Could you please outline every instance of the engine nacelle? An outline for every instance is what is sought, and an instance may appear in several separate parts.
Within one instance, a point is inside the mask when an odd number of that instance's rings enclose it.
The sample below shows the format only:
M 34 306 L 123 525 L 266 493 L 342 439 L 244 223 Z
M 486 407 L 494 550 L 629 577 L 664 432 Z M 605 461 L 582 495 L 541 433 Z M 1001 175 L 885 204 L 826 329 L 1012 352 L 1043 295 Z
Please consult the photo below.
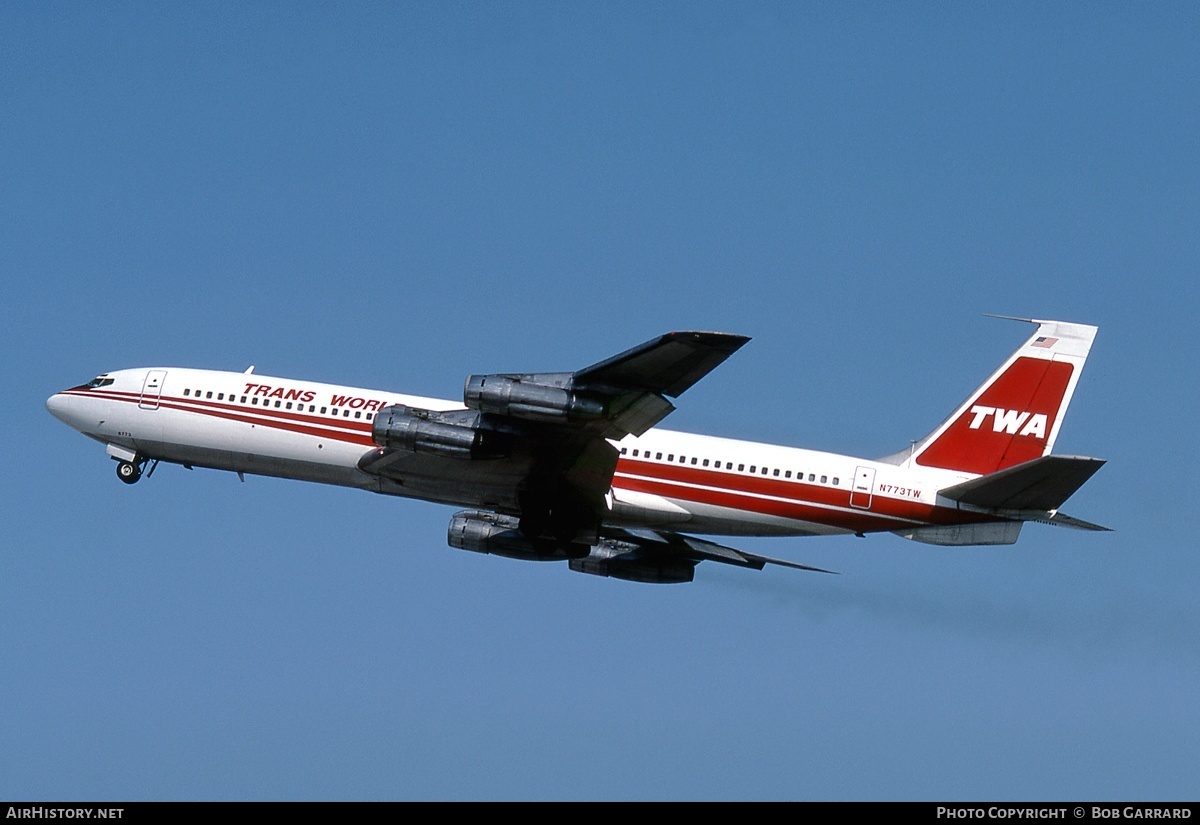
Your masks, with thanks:
M 467 380 L 464 392 L 464 403 L 467 407 L 486 412 L 539 421 L 559 422 L 597 419 L 604 415 L 604 405 L 598 400 L 580 395 L 569 389 L 522 381 L 511 376 L 499 375 L 470 375 Z
M 412 452 L 427 453 L 452 458 L 475 459 L 500 457 L 506 454 L 499 434 L 482 430 L 476 425 L 478 414 L 442 413 L 400 405 L 382 408 L 375 416 L 372 427 L 372 440 L 381 446 Z
M 531 539 L 520 532 L 518 518 L 488 512 L 467 510 L 458 512 L 452 517 L 448 529 L 448 544 L 453 548 L 523 560 L 540 561 L 558 561 L 586 556 L 590 549 L 587 545 L 564 543 L 542 538 Z
M 663 584 L 686 583 L 693 581 L 696 561 L 684 558 L 658 558 L 645 556 L 637 544 L 607 540 L 593 547 L 589 556 L 570 560 L 569 566 L 572 571 L 639 582 Z

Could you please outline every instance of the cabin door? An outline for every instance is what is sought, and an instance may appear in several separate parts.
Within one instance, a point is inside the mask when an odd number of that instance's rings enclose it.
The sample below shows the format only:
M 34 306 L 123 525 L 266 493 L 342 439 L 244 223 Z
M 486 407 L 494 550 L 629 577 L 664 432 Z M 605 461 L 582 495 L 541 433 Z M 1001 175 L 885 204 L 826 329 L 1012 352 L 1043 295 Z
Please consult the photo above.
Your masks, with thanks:
M 870 507 L 872 499 L 876 470 L 872 467 L 858 466 L 855 473 L 850 500 L 851 506 L 865 509 Z
M 166 374 L 166 370 L 149 370 L 144 382 L 139 403 L 140 409 L 153 410 L 159 409 L 162 390 Z

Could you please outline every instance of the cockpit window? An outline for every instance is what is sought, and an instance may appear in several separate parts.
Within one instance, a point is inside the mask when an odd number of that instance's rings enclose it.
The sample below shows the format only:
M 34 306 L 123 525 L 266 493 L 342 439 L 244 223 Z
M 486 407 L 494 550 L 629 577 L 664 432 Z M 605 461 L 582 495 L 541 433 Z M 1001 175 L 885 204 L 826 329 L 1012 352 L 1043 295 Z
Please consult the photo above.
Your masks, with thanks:
M 112 385 L 116 379 L 102 375 L 95 378 L 86 384 L 85 387 L 89 389 L 97 388 Z

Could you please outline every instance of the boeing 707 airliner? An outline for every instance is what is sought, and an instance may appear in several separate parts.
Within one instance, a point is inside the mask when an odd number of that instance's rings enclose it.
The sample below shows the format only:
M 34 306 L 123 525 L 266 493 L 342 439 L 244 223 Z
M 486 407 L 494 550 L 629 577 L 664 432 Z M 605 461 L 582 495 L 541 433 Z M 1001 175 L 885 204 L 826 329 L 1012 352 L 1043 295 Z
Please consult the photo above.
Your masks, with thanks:
M 698 562 L 712 561 L 761 570 L 767 563 L 806 570 L 817 568 L 734 549 L 696 536 L 800 536 L 887 532 L 935 545 L 1000 545 L 1014 543 L 1027 520 L 1092 531 L 1107 529 L 1059 512 L 1061 505 L 1104 464 L 1101 459 L 1050 453 L 1097 330 L 1091 325 L 1032 320 L 1038 329 L 932 433 L 896 455 L 871 459 L 657 429 L 679 396 L 750 340 L 734 334 L 687 331 L 666 334 L 577 372 L 469 375 L 461 403 L 371 390 L 241 373 L 165 367 L 127 369 L 108 373 L 48 398 L 47 409 L 64 423 L 104 444 L 121 480 L 132 485 L 162 462 L 340 485 L 465 507 L 450 519 L 449 544 L 456 548 L 529 560 L 566 560 L 573 571 L 643 582 L 691 582 Z

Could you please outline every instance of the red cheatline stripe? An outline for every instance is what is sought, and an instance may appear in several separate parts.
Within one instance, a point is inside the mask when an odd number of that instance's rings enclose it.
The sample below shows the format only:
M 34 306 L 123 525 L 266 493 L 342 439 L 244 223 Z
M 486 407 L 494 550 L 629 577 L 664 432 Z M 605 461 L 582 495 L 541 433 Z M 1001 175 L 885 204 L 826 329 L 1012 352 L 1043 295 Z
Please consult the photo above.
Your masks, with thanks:
M 186 405 L 206 409 L 214 409 L 266 415 L 324 426 L 337 426 L 354 430 L 370 431 L 371 423 L 364 420 L 304 413 L 298 410 L 294 412 L 278 408 L 272 408 L 269 404 L 257 405 L 231 403 L 176 396 L 160 396 L 159 404 L 172 403 L 179 405 Z M 69 391 L 63 394 L 107 397 L 116 400 L 129 400 L 141 402 L 144 397 L 139 393 L 117 392 L 103 390 L 81 393 Z
M 158 404 L 172 404 L 174 408 L 197 408 L 193 411 L 213 409 L 274 416 L 330 426 L 335 419 L 338 425 L 358 429 L 369 429 L 369 424 L 359 419 L 342 421 L 340 417 L 312 415 L 272 408 L 268 404 L 256 405 L 228 403 L 204 400 L 196 398 L 173 396 L 159 396 Z M 87 397 L 103 397 L 112 400 L 143 402 L 143 396 L 139 393 L 117 392 L 105 390 L 93 390 L 85 392 L 66 391 L 62 393 Z M 145 403 L 154 403 L 152 397 Z
M 774 497 L 801 503 L 842 509 L 852 514 L 896 518 L 927 522 L 938 509 L 955 512 L 946 508 L 936 508 L 931 505 L 895 499 L 875 494 L 871 509 L 850 508 L 851 491 L 842 489 L 770 477 L 751 476 L 694 467 L 666 465 L 622 459 L 618 466 L 618 475 L 622 476 L 629 471 L 658 480 L 678 482 L 682 484 L 708 486 L 735 493 Z
M 844 512 L 811 505 L 801 501 L 780 501 L 727 490 L 710 490 L 645 479 L 632 479 L 623 477 L 616 482 L 619 489 L 648 493 L 683 501 L 689 501 L 844 528 L 857 531 L 899 529 L 916 525 L 969 523 L 988 520 L 983 517 L 944 508 L 935 508 L 919 505 L 910 505 L 911 513 Z M 929 515 L 921 516 L 918 509 L 925 510 Z M 904 502 L 894 502 L 900 505 L 909 504 Z
M 349 432 L 343 429 L 336 429 L 329 419 L 263 408 L 256 409 L 210 402 L 206 404 L 163 397 L 159 399 L 159 407 L 229 420 L 266 426 L 281 430 L 369 446 L 373 445 L 370 435 L 370 424 L 366 422 L 337 421 L 338 425 L 351 426 L 360 432 Z M 93 391 L 78 394 L 67 390 L 66 394 L 95 397 L 135 404 L 139 403 L 141 396 L 135 393 L 111 394 Z
M 265 405 L 261 407 L 249 405 L 232 405 L 213 402 L 198 402 L 200 408 L 192 411 L 206 412 L 210 410 L 262 416 L 269 420 L 273 419 L 285 422 L 293 422 L 320 427 L 347 430 L 352 432 L 369 433 L 372 425 L 369 421 L 346 419 L 339 417 L 315 415 L 270 408 Z M 188 404 L 197 405 L 195 401 L 172 399 L 178 404 Z
M 911 521 L 900 519 L 890 519 L 865 513 L 857 514 L 825 509 L 794 501 L 767 499 L 729 491 L 701 489 L 654 481 L 635 479 L 621 479 L 620 488 L 681 500 L 719 506 L 735 510 L 752 512 L 795 520 L 822 524 L 857 531 L 892 529 L 913 525 Z
M 661 479 L 722 488 L 843 507 L 849 507 L 849 491 L 805 482 L 801 479 L 792 480 L 763 476 L 741 474 L 715 469 L 648 462 L 621 458 L 618 465 L 618 472 L 650 476 Z
M 175 397 L 171 400 L 182 403 L 192 403 L 203 407 L 243 412 L 260 412 L 285 419 L 325 426 L 332 426 L 336 419 L 337 426 L 370 432 L 371 426 L 370 422 L 365 420 L 330 416 L 273 408 L 266 404 L 260 406 L 247 404 L 233 404 L 195 399 Z
M 856 514 L 871 514 L 861 508 L 851 508 L 845 505 L 829 504 L 806 496 L 808 489 L 801 489 L 763 493 L 750 489 L 751 485 L 742 485 L 738 483 L 743 480 L 735 478 L 728 480 L 715 479 L 680 482 L 656 476 L 651 472 L 635 475 L 618 471 L 614 476 L 613 485 L 619 488 L 631 483 L 647 482 L 664 484 L 677 491 L 697 490 L 731 494 L 761 499 L 779 499 L 786 502 L 807 505 L 824 512 L 834 512 L 841 511 Z
M 701 485 L 734 495 L 780 498 L 799 505 L 812 505 L 816 512 L 831 513 L 834 507 L 844 512 L 843 518 L 854 517 L 900 520 L 921 523 L 960 523 L 964 517 L 955 509 L 896 499 L 876 494 L 869 510 L 850 509 L 850 491 L 771 477 L 742 475 L 711 469 L 628 460 L 623 458 L 619 463 L 616 483 L 621 487 L 636 479 L 630 473 L 640 474 L 648 482 L 679 482 L 670 486 L 674 497 L 699 501 L 704 500 L 687 494 L 693 488 L 685 485 Z

